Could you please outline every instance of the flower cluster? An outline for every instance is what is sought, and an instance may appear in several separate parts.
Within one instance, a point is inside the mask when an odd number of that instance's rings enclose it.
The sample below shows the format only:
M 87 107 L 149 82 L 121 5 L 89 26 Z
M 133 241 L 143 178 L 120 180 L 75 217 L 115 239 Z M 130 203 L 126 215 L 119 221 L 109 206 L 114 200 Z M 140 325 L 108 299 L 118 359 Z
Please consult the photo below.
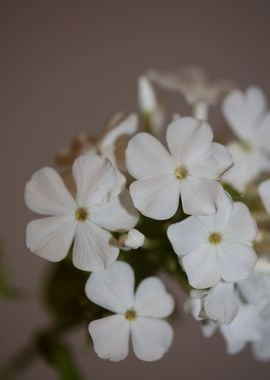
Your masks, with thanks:
M 166 319 L 173 314 L 175 302 L 158 276 L 161 272 L 174 278 L 189 294 L 183 309 L 201 323 L 203 333 L 208 337 L 217 329 L 225 337 L 229 354 L 238 352 L 251 342 L 255 357 L 261 360 L 270 359 L 270 246 L 269 242 L 270 210 L 270 179 L 264 177 L 270 170 L 270 114 L 267 110 L 265 97 L 261 89 L 252 86 L 243 92 L 230 81 L 211 82 L 200 69 L 192 67 L 169 73 L 152 70 L 138 79 L 138 113 L 129 115 L 118 114 L 109 121 L 102 136 L 96 139 L 82 134 L 66 149 L 59 154 L 56 161 L 58 170 L 46 167 L 34 173 L 25 190 L 25 202 L 32 211 L 44 216 L 27 224 L 26 243 L 30 251 L 52 262 L 71 260 L 76 268 L 91 273 L 85 285 L 85 294 L 92 303 L 99 306 L 102 313 L 88 324 L 95 351 L 100 358 L 118 361 L 127 358 L 130 338 L 134 353 L 140 360 L 151 361 L 158 360 L 168 351 L 173 339 L 173 329 Z M 192 107 L 191 116 L 167 118 L 154 85 L 181 93 Z M 209 107 L 220 105 L 225 119 L 239 140 L 216 142 L 208 118 Z

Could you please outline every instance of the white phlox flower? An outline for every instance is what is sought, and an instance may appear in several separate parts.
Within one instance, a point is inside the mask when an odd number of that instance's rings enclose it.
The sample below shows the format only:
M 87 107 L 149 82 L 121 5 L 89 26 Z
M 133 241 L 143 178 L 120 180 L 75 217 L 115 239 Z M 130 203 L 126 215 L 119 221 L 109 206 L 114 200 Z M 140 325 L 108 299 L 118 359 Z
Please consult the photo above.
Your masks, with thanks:
M 187 66 L 171 72 L 162 72 L 153 69 L 148 72 L 148 75 L 150 79 L 165 89 L 181 93 L 187 102 L 188 103 L 194 106 L 194 116 L 205 121 L 207 119 L 208 107 L 216 104 L 231 90 L 235 87 L 233 82 L 224 80 L 214 81 L 209 80 L 205 72 L 199 67 L 191 66 Z
M 259 193 L 265 208 L 268 213 L 270 214 L 270 180 L 267 180 L 263 182 L 259 185 L 258 191 L 259 189 Z
M 62 179 L 54 169 L 46 167 L 35 172 L 26 186 L 25 193 L 25 202 L 31 210 L 47 217 L 30 222 L 27 227 L 26 236 L 27 247 L 34 253 L 50 261 L 56 262 L 65 258 L 73 241 L 73 263 L 77 268 L 88 271 L 99 271 L 105 269 L 117 259 L 119 253 L 119 249 L 110 231 L 127 231 L 133 228 L 138 220 L 138 214 L 132 204 L 128 191 L 123 189 L 124 185 L 123 179 L 110 161 L 99 156 L 93 155 L 86 155 L 78 157 L 72 166 L 73 174 L 77 189 L 75 199 L 69 192 L 65 186 Z
M 204 320 L 217 322 L 221 323 L 228 324 L 234 319 L 237 314 L 238 310 L 238 302 L 236 297 L 234 288 L 234 284 L 230 283 L 220 282 L 209 290 L 192 290 L 189 298 L 186 302 L 184 306 L 185 311 L 196 319 L 200 321 Z
M 174 250 L 180 259 L 180 262 L 187 274 L 189 282 L 194 288 L 201 289 L 212 287 L 222 280 L 226 282 L 236 282 L 241 280 L 248 276 L 255 267 L 256 259 L 256 255 L 251 243 L 255 240 L 257 233 L 257 228 L 254 220 L 251 216 L 247 206 L 240 202 L 233 202 L 225 192 L 219 199 L 217 211 L 216 215 L 202 216 L 192 216 L 178 223 L 170 225 L 167 233 Z
M 167 128 L 166 138 L 169 151 L 154 137 L 146 133 L 139 133 L 130 140 L 126 152 L 126 162 L 129 173 L 137 180 L 131 184 L 130 191 L 135 207 L 144 215 L 154 219 L 163 220 L 170 218 L 175 214 L 179 206 L 180 194 L 184 212 L 188 214 L 214 214 L 216 210 L 216 203 L 223 189 L 217 180 L 232 164 L 231 156 L 223 146 L 213 142 L 213 133 L 211 128 L 207 123 L 188 117 L 184 117 L 173 121 Z
M 251 85 L 244 93 L 239 90 L 233 92 L 224 99 L 223 106 L 223 114 L 229 125 L 240 141 L 232 141 L 228 146 L 234 161 L 234 168 L 224 176 L 225 180 L 233 185 L 237 189 L 242 192 L 246 190 L 247 186 L 259 176 L 262 172 L 270 170 L 270 113 L 267 109 L 266 99 L 264 94 L 260 88 Z
M 127 357 L 129 350 L 129 340 L 131 335 L 132 346 L 136 356 L 140 359 L 146 361 L 152 361 L 160 359 L 167 351 L 172 343 L 173 335 L 172 327 L 162 319 L 167 317 L 173 312 L 174 306 L 174 301 L 171 295 L 166 290 L 162 282 L 157 277 L 151 277 L 147 278 L 140 283 L 134 294 L 134 272 L 130 265 L 123 262 L 118 261 L 114 263 L 105 271 L 92 274 L 86 284 L 86 294 L 91 301 L 115 314 L 98 320 L 92 321 L 89 326 L 89 332 L 93 340 L 94 349 L 98 356 L 103 359 L 108 359 L 112 361 L 120 361 Z
M 164 109 L 161 105 L 158 99 L 152 84 L 149 80 L 146 75 L 141 75 L 138 79 L 138 101 L 139 109 L 143 116 L 145 117 L 146 121 L 150 128 L 153 134 L 159 136 L 162 134 L 165 122 L 165 114 Z

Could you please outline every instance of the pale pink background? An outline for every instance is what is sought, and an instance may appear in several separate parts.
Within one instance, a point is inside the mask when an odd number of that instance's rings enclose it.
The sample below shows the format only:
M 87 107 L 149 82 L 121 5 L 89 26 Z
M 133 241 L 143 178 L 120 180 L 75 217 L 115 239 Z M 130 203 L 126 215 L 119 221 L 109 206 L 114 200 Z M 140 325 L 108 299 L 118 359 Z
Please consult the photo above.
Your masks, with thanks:
M 29 253 L 24 244 L 25 226 L 32 216 L 26 209 L 23 202 L 24 185 L 34 170 L 42 166 L 52 164 L 53 155 L 75 134 L 82 131 L 97 131 L 110 114 L 119 110 L 134 110 L 136 98 L 136 77 L 149 67 L 174 68 L 191 62 L 203 66 L 215 77 L 231 78 L 243 84 L 255 83 L 263 87 L 270 96 L 270 80 L 269 23 L 270 1 L 231 0 L 223 1 L 215 0 L 113 1 L 10 0 L 0 0 L 0 88 L 1 168 L 0 197 L 1 222 L 0 235 L 4 252 L 4 262 L 11 274 L 14 284 L 29 295 L 26 299 L 16 303 L 8 302 L 2 303 L 0 314 L 1 322 L 0 355 L 2 363 L 26 343 L 33 331 L 48 320 L 46 313 L 40 302 L 39 294 L 47 267 L 51 265 Z M 162 362 L 150 364 L 137 361 L 133 356 L 121 364 L 114 364 L 97 359 L 93 353 L 88 353 L 84 347 L 85 330 L 78 331 L 70 338 L 87 379 L 108 379 L 129 380 L 141 378 L 160 379 L 225 379 L 269 380 L 270 364 L 261 364 L 254 361 L 248 349 L 239 355 L 231 357 L 226 354 L 223 340 L 218 335 L 208 341 L 202 337 L 198 324 L 184 316 L 182 321 L 175 325 L 175 343 Z M 41 361 L 35 361 L 33 367 L 20 376 L 20 380 L 57 379 L 55 372 Z

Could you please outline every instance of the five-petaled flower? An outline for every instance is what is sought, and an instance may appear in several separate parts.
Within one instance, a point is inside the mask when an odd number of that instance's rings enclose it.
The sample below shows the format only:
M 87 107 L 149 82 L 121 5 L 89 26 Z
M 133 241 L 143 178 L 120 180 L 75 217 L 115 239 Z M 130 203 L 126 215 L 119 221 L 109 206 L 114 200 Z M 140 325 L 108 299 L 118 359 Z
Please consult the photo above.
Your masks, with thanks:
M 169 152 L 159 141 L 149 134 L 145 133 L 139 133 L 130 140 L 126 153 L 126 159 L 127 167 L 131 175 L 137 179 L 130 187 L 131 196 L 135 206 L 142 214 L 154 219 L 163 220 L 172 217 L 178 210 L 180 193 L 184 212 L 188 214 L 214 214 L 216 210 L 216 203 L 223 190 L 217 179 L 233 164 L 230 153 L 220 144 L 213 142 L 213 133 L 211 128 L 207 123 L 188 117 L 184 117 L 173 121 L 168 127 L 166 136 Z
M 215 215 L 203 216 L 192 216 L 178 223 L 172 224 L 168 229 L 168 237 L 177 255 L 179 256 L 180 262 L 187 274 L 190 283 L 194 288 L 201 289 L 212 287 L 221 280 L 228 282 L 236 282 L 241 280 L 248 276 L 254 268 L 256 263 L 256 254 L 251 244 L 255 239 L 257 235 L 257 228 L 254 220 L 251 216 L 247 206 L 240 202 L 232 202 L 228 195 L 224 193 L 219 201 L 217 213 Z
M 170 325 L 162 319 L 167 317 L 173 312 L 174 306 L 174 301 L 172 297 L 166 290 L 162 282 L 157 277 L 149 277 L 142 281 L 134 294 L 134 273 L 131 267 L 127 264 L 123 262 L 117 261 L 104 271 L 92 274 L 86 284 L 86 294 L 91 301 L 108 310 L 116 314 L 97 320 L 91 322 L 89 326 L 89 332 L 93 340 L 95 350 L 99 357 L 113 361 L 120 361 L 127 357 L 129 350 L 129 338 L 131 334 L 132 345 L 136 356 L 140 359 L 146 361 L 152 361 L 160 359 L 167 351 L 172 343 L 173 335 L 173 331 Z
M 133 206 L 128 192 L 122 189 L 124 185 L 123 178 L 109 160 L 95 155 L 85 155 L 77 158 L 73 165 L 73 174 L 77 189 L 75 200 L 67 189 L 58 173 L 53 168 L 44 168 L 36 171 L 26 186 L 25 200 L 28 207 L 33 211 L 43 215 L 50 216 L 30 222 L 27 227 L 26 244 L 31 251 L 50 261 L 59 261 L 65 258 L 73 241 L 73 263 L 77 268 L 88 271 L 99 271 L 105 269 L 117 259 L 120 250 L 110 231 L 126 231 L 132 229 L 138 221 L 138 215 Z

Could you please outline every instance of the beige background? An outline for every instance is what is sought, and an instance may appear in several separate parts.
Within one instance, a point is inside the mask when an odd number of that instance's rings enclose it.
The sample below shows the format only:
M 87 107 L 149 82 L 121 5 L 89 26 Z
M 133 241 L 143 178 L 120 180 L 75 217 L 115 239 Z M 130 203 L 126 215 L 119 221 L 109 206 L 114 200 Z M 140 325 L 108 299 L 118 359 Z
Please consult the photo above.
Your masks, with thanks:
M 148 67 L 173 68 L 192 62 L 204 66 L 213 76 L 233 79 L 243 84 L 255 83 L 261 85 L 270 96 L 270 54 L 269 50 L 270 14 L 270 3 L 266 0 L 243 0 L 135 1 L 102 0 L 98 1 L 0 0 L 0 128 L 1 132 L 0 229 L 0 237 L 4 251 L 4 262 L 11 274 L 15 285 L 29 293 L 26 299 L 16 303 L 2 302 L 0 314 L 1 321 L 0 358 L 2 362 L 28 341 L 31 331 L 47 321 L 48 317 L 38 298 L 46 269 L 50 265 L 26 251 L 24 240 L 25 226 L 32 216 L 26 209 L 23 202 L 24 185 L 34 170 L 42 166 L 52 164 L 53 155 L 76 133 L 82 131 L 97 131 L 110 114 L 119 110 L 134 110 L 136 97 L 136 77 Z M 175 328 L 175 343 L 165 359 L 157 363 L 149 364 L 137 361 L 132 355 L 127 361 L 117 365 L 99 360 L 94 355 L 83 350 L 84 331 L 77 332 L 71 338 L 74 347 L 87 379 L 136 379 L 140 378 L 161 379 L 224 379 L 269 380 L 270 364 L 259 364 L 254 361 L 248 348 L 239 355 L 231 357 L 226 354 L 223 341 L 218 335 L 208 341 L 202 337 L 197 323 L 185 318 Z M 19 379 L 57 379 L 55 373 L 40 360 L 35 362 L 33 367 L 21 375 Z

